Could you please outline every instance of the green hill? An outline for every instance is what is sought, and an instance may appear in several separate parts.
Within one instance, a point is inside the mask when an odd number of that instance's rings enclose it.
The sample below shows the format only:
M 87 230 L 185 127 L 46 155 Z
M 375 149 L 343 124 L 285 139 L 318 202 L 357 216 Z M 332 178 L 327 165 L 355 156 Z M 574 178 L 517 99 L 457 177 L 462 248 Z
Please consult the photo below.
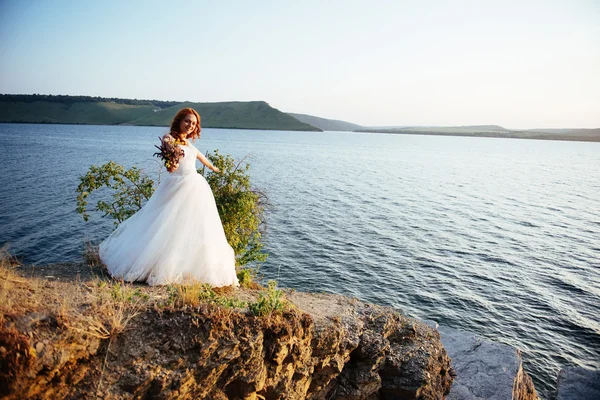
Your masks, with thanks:
M 169 102 L 154 100 L 123 99 L 82 96 L 20 95 L 10 95 L 2 94 L 0 98 L 0 122 L 31 123 L 54 123 L 116 125 L 120 124 L 133 125 L 168 126 L 178 110 L 184 107 L 192 107 L 198 111 L 202 119 L 202 126 L 206 128 L 222 128 L 319 131 L 320 129 L 301 122 L 285 113 L 271 107 L 265 101 L 204 103 L 176 102 Z
M 201 103 L 184 102 L 168 108 L 157 111 L 130 122 L 136 125 L 167 126 L 180 108 L 187 107 L 194 108 L 201 116 L 201 123 L 203 127 L 220 128 L 252 129 L 283 130 L 319 131 L 320 129 L 299 121 L 289 115 L 271 107 L 265 101 L 254 101 L 250 102 L 235 102 Z
M 155 107 L 151 106 L 139 106 L 113 103 L 109 102 L 79 103 L 67 104 L 55 102 L 41 101 L 37 101 L 29 103 L 21 102 L 8 102 L 4 101 L 0 103 L 0 122 L 54 123 L 81 124 L 101 124 L 112 125 L 125 123 L 133 119 L 139 118 L 152 112 Z

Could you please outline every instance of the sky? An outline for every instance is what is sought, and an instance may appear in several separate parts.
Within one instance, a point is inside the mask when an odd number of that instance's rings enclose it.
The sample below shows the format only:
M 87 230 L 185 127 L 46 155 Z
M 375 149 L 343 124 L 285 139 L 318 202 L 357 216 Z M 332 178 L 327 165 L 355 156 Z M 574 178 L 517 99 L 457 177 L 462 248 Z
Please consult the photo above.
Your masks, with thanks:
M 447 126 L 495 124 L 511 129 L 548 128 L 600 128 L 600 0 L 401 1 L 322 1 L 152 1 L 0 0 L 0 94 L 58 94 L 200 102 L 263 100 L 279 110 L 353 122 L 365 126 Z

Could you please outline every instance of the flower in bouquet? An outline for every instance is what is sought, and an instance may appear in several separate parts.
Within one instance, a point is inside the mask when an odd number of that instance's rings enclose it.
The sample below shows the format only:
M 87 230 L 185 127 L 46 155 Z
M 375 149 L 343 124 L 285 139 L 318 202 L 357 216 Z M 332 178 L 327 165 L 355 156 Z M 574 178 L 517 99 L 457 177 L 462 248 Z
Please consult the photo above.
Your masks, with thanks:
M 154 146 L 160 151 L 153 155 L 161 158 L 164 162 L 166 167 L 169 172 L 173 172 L 178 166 L 180 159 L 184 157 L 185 154 L 183 149 L 178 145 L 183 144 L 183 141 L 177 140 L 169 134 L 165 134 L 162 138 L 159 138 L 161 142 L 160 146 Z

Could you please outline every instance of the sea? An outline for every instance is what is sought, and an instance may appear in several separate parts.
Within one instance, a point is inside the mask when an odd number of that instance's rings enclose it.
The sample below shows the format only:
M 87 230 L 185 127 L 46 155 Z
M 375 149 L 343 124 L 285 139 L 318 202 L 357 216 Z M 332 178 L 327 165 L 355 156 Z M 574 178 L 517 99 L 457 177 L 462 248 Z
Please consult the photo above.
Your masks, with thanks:
M 543 400 L 552 398 L 560 369 L 571 365 L 600 369 L 600 143 L 341 132 L 308 132 L 220 129 L 204 129 L 195 146 L 204 152 L 216 150 L 249 163 L 252 184 L 266 193 L 270 203 L 264 240 L 268 259 L 259 268 L 263 280 L 277 279 L 279 286 L 303 291 L 337 293 L 400 309 L 409 315 L 473 333 L 521 349 L 525 366 Z M 11 252 L 28 265 L 80 261 L 85 242 L 98 243 L 114 229 L 114 222 L 94 213 L 87 223 L 76 212 L 76 187 L 91 165 L 100 165 L 111 160 L 128 167 L 136 166 L 157 180 L 161 171 L 154 147 L 167 128 L 153 127 L 28 124 L 0 124 L 0 245 L 8 245 Z

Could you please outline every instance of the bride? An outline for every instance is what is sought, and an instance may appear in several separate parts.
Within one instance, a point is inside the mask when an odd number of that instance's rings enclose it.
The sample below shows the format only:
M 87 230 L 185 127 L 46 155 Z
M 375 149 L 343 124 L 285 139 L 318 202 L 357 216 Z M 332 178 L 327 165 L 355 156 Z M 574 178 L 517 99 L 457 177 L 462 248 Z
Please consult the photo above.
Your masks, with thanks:
M 151 285 L 197 281 L 217 287 L 233 285 L 238 286 L 233 249 L 227 242 L 211 189 L 204 177 L 196 172 L 196 159 L 214 172 L 220 172 L 190 141 L 200 137 L 200 117 L 196 111 L 190 108 L 184 108 L 177 113 L 172 122 L 169 134 L 179 141 L 184 152 L 184 156 L 168 175 L 164 178 L 148 202 L 135 214 L 125 221 L 106 239 L 99 246 L 100 257 L 113 277 L 130 282 L 144 281 Z

